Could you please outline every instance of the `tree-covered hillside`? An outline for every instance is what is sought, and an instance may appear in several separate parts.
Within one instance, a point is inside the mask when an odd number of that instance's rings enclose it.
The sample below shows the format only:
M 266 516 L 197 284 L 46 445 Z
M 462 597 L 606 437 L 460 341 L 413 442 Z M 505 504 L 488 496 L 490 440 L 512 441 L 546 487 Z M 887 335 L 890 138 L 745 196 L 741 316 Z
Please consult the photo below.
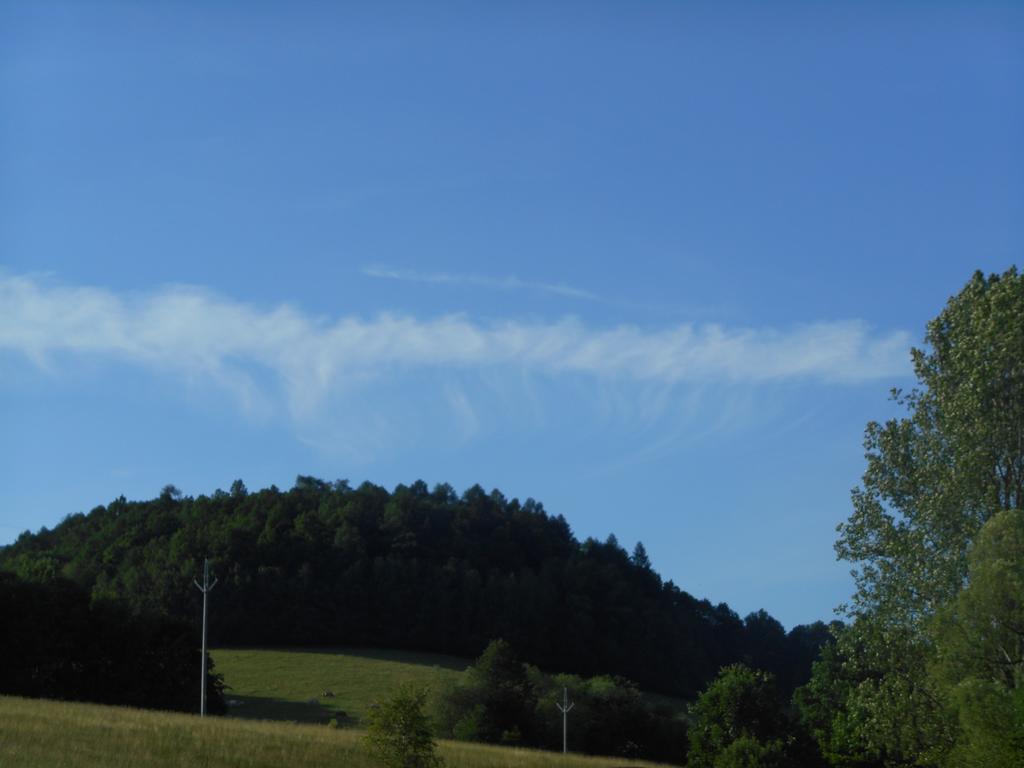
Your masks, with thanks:
M 776 674 L 784 690 L 805 682 L 818 648 L 830 636 L 824 624 L 798 627 L 789 632 L 763 611 L 741 620 L 728 606 L 697 599 L 656 574 L 640 544 L 630 556 L 611 535 L 606 541 L 577 541 L 563 516 L 551 516 L 533 499 L 522 503 L 474 486 L 459 497 L 450 486 L 400 485 L 392 492 L 366 482 L 357 488 L 300 476 L 292 490 L 267 489 L 250 494 L 241 481 L 211 496 L 183 497 L 170 485 L 153 501 L 128 502 L 122 497 L 87 514 L 71 515 L 54 529 L 25 534 L 0 552 L 0 567 L 37 582 L 65 577 L 91 590 L 95 598 L 121 598 L 138 611 L 194 620 L 199 614 L 199 596 L 191 581 L 207 555 L 220 582 L 212 596 L 210 636 L 213 643 L 241 645 L 371 645 L 477 656 L 491 638 L 506 638 L 529 662 L 553 671 L 623 675 L 650 689 L 692 697 L 725 665 L 739 660 Z
M 144 613 L 133 614 L 124 606 L 107 600 L 91 600 L 88 591 L 58 578 L 45 584 L 26 582 L 11 574 L 0 572 L 0 616 L 4 617 L 0 639 L 0 694 L 7 695 L 73 700 L 180 711 L 195 711 L 199 695 L 198 672 L 202 660 L 192 622 Z M 225 712 L 220 675 L 207 674 L 208 712 Z

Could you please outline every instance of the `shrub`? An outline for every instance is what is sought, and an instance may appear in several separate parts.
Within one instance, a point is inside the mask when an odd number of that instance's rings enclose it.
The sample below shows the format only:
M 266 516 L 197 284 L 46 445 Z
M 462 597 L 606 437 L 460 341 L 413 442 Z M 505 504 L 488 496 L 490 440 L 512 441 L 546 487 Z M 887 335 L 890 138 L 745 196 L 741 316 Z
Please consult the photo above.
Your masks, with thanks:
M 689 732 L 690 743 L 689 764 L 692 768 L 708 768 L 771 765 L 778 747 L 769 743 L 785 737 L 786 725 L 772 675 L 737 664 L 723 668 L 718 677 L 699 697 L 691 707 L 692 726 Z
M 435 745 L 428 719 L 424 711 L 428 690 L 404 685 L 394 697 L 373 707 L 368 717 L 368 729 L 365 739 L 371 751 L 387 768 L 440 768 L 444 761 L 435 753 Z

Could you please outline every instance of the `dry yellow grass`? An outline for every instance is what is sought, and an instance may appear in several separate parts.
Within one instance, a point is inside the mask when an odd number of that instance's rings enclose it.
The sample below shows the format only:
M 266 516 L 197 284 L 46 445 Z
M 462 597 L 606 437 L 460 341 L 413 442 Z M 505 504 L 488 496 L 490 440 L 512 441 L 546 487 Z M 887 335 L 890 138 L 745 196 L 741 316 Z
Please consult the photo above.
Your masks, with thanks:
M 84 704 L 0 697 L 0 765 L 4 768 L 284 768 L 381 768 L 362 744 L 362 732 L 316 726 L 196 716 Z M 454 742 L 440 742 L 439 751 L 449 768 L 610 768 L 614 766 L 649 766 L 653 764 L 619 759 L 595 758 Z

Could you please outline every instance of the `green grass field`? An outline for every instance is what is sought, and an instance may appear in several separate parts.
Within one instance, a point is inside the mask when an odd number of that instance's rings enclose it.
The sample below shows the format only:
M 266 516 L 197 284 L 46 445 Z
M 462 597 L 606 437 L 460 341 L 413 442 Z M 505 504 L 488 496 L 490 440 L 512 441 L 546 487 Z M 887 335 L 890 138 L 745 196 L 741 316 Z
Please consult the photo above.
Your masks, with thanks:
M 444 685 L 460 676 L 472 660 L 432 654 L 357 648 L 331 649 L 232 649 L 222 648 L 211 651 L 216 671 L 224 675 L 230 716 L 251 719 L 285 720 L 306 723 L 326 723 L 335 717 L 341 725 L 356 725 L 362 720 L 372 703 L 391 697 L 403 683 L 429 686 L 435 693 Z M 326 690 L 333 692 L 335 697 L 320 696 Z
M 224 675 L 229 716 L 250 719 L 282 720 L 304 723 L 326 723 L 334 717 L 341 726 L 358 725 L 374 702 L 389 698 L 404 683 L 423 684 L 436 693 L 451 681 L 458 680 L 472 659 L 426 653 L 359 648 L 265 649 L 238 649 L 222 648 L 211 651 L 216 671 Z M 646 694 L 653 704 L 663 704 L 680 713 L 685 711 L 686 703 L 682 700 L 655 694 Z M 320 696 L 326 690 L 333 692 L 335 697 Z
M 283 768 L 381 768 L 363 746 L 360 731 L 301 725 L 187 715 L 84 704 L 0 697 L 0 766 L 7 768 Z M 621 759 L 593 758 L 455 742 L 440 742 L 439 752 L 449 768 L 611 768 L 615 766 L 643 766 L 652 764 Z

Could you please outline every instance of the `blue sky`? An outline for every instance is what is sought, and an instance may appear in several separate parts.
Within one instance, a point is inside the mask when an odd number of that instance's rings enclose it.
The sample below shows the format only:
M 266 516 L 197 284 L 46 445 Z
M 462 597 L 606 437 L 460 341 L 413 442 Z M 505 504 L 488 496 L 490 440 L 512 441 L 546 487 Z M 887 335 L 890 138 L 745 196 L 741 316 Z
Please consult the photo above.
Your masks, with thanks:
M 835 562 L 831 544 L 862 469 L 863 425 L 892 414 L 888 389 L 911 384 L 907 351 L 973 270 L 1000 271 L 1020 262 L 1024 235 L 1024 6 L 1011 3 L 439 3 L 435 4 L 33 3 L 0 3 L 0 513 L 0 543 L 117 497 L 151 498 L 168 482 L 195 496 L 243 479 L 250 488 L 291 485 L 297 473 L 393 485 L 416 480 L 496 488 L 566 516 L 577 535 L 644 542 L 658 571 L 692 593 L 728 603 L 742 614 L 763 607 L 788 625 L 826 618 L 852 591 L 846 565 Z

